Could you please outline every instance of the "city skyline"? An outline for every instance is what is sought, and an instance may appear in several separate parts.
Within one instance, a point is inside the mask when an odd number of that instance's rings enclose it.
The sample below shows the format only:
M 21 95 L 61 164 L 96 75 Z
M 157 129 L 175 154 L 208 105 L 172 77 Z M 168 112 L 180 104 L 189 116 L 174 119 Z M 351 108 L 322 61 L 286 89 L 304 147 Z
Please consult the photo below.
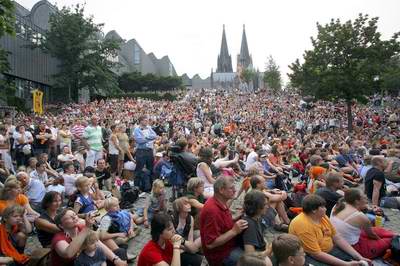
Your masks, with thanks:
M 301 58 L 305 49 L 311 48 L 310 37 L 317 35 L 316 22 L 324 24 L 329 22 L 331 18 L 339 18 L 343 21 L 353 20 L 361 13 L 366 13 L 373 17 L 380 16 L 379 27 L 384 39 L 390 38 L 394 32 L 400 31 L 400 19 L 397 13 L 400 8 L 400 1 L 391 0 L 385 1 L 358 0 L 348 1 L 341 0 L 333 2 L 317 1 L 297 1 L 287 0 L 278 2 L 272 1 L 248 1 L 244 4 L 240 2 L 222 1 L 163 1 L 154 0 L 146 1 L 132 1 L 114 0 L 110 9 L 110 1 L 96 0 L 86 0 L 85 11 L 87 15 L 93 15 L 95 23 L 104 23 L 104 33 L 114 29 L 126 40 L 134 38 L 144 47 L 146 53 L 152 52 L 159 58 L 165 55 L 169 56 L 179 75 L 186 73 L 191 77 L 197 73 L 203 78 L 210 76 L 211 68 L 216 69 L 218 53 L 220 49 L 222 24 L 225 24 L 226 35 L 233 66 L 237 65 L 236 58 L 240 51 L 243 24 L 245 24 L 249 51 L 252 56 L 254 67 L 263 71 L 265 62 L 268 56 L 272 55 L 280 67 L 284 80 L 287 80 L 288 65 L 296 59 Z M 80 0 L 50 0 L 49 2 L 59 7 L 85 3 Z M 21 0 L 17 1 L 29 10 L 38 0 Z

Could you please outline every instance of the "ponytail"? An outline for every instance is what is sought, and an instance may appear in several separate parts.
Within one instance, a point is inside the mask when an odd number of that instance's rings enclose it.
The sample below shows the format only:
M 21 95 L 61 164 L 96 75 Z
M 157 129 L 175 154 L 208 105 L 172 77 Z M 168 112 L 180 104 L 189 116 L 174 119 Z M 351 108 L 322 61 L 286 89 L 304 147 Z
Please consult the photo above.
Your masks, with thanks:
M 345 208 L 345 200 L 342 196 L 342 199 L 341 197 L 335 206 L 333 210 L 333 214 L 336 215 L 340 212 Z

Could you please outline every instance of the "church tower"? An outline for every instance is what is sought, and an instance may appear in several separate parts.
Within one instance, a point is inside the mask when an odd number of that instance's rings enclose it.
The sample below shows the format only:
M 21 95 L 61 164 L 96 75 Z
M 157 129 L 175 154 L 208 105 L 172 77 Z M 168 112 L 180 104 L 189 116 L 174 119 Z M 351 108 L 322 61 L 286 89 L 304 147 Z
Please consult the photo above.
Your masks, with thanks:
M 216 72 L 219 73 L 231 73 L 233 72 L 232 63 L 231 57 L 229 53 L 228 48 L 225 31 L 225 25 L 223 25 L 223 30 L 221 46 L 220 53 L 218 57 L 217 65 L 217 69 Z
M 237 65 L 238 71 L 236 72 L 240 72 L 242 69 L 251 68 L 253 67 L 252 58 L 249 53 L 246 34 L 245 29 L 245 25 L 243 25 L 243 31 L 242 36 L 240 53 L 237 57 Z

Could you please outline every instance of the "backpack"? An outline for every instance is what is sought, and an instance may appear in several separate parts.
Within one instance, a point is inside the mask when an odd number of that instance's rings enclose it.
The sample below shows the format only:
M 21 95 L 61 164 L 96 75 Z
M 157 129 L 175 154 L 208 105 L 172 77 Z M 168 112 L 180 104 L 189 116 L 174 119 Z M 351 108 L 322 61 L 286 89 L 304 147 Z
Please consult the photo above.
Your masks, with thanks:
M 132 185 L 128 182 L 124 182 L 120 188 L 121 199 L 120 204 L 120 208 L 123 209 L 128 209 L 132 207 L 134 202 L 138 199 L 139 195 L 139 189 L 136 187 L 130 186 Z

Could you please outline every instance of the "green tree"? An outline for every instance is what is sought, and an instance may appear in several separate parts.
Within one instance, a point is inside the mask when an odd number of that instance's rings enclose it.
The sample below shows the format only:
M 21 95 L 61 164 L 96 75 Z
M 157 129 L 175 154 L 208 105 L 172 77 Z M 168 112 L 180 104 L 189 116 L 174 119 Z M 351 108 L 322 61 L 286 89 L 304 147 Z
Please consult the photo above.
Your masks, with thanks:
M 376 88 L 375 78 L 381 75 L 383 67 L 395 54 L 399 53 L 398 33 L 394 34 L 390 40 L 381 40 L 381 35 L 377 30 L 378 18 L 370 18 L 366 15 L 361 14 L 354 22 L 350 21 L 343 23 L 338 19 L 334 20 L 324 26 L 317 23 L 318 33 L 316 38 L 311 38 L 313 49 L 305 51 L 303 57 L 304 61 L 302 64 L 298 59 L 288 67 L 293 71 L 288 75 L 292 84 L 296 87 L 305 95 L 310 95 L 316 98 L 333 101 L 344 100 L 347 106 L 348 130 L 352 132 L 352 105 L 355 101 L 366 102 L 367 96 L 373 93 Z
M 55 75 L 56 88 L 68 91 L 69 100 L 77 101 L 79 89 L 88 88 L 91 94 L 98 92 L 110 94 L 118 90 L 117 77 L 111 69 L 117 65 L 110 59 L 116 56 L 119 48 L 120 43 L 113 39 L 101 40 L 103 24 L 95 24 L 92 17 L 84 17 L 84 7 L 77 5 L 74 8 L 64 7 L 49 18 L 50 30 L 46 32 L 44 41 L 40 46 L 43 50 L 49 53 L 60 61 L 59 69 L 59 73 Z
M 267 88 L 271 89 L 274 93 L 275 93 L 279 92 L 282 88 L 282 83 L 281 74 L 278 66 L 271 55 L 268 58 L 265 66 L 265 70 L 263 80 Z
M 241 79 L 245 81 L 248 86 L 250 82 L 251 81 L 254 79 L 255 75 L 255 74 L 254 70 L 253 70 L 249 68 L 246 68 L 242 70 L 241 75 Z
M 15 8 L 12 0 L 0 0 L 0 38 L 7 34 L 15 37 L 15 14 L 14 16 Z M 2 78 L 0 80 L 0 98 L 4 101 L 8 103 L 12 100 L 11 98 L 15 97 L 15 88 L 14 84 L 9 82 L 6 79 Z M 0 74 L 10 71 L 10 66 L 8 60 L 8 52 L 1 47 L 0 48 Z
M 385 65 L 385 69 L 381 77 L 380 76 L 381 84 L 382 88 L 392 95 L 398 95 L 400 90 L 400 56 L 398 55 L 393 57 L 392 57 L 388 64 Z

